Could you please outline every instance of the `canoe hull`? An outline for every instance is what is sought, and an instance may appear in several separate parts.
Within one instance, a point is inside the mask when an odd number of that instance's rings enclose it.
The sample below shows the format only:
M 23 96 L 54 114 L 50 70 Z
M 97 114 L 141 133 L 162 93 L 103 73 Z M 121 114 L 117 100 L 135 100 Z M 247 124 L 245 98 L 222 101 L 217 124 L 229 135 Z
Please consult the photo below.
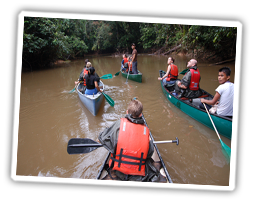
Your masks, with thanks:
M 79 87 L 78 85 L 77 90 L 77 92 L 80 99 L 84 106 L 95 116 L 96 116 L 99 110 L 104 97 L 104 95 L 102 93 L 98 92 L 97 94 L 93 95 L 88 95 L 82 94 L 79 90 L 78 91 Z M 99 85 L 99 86 L 103 86 L 103 91 L 104 89 L 104 85 L 101 81 Z
M 136 74 L 129 74 L 128 79 L 134 81 L 141 83 L 142 83 L 142 73 L 138 71 L 140 73 Z M 128 73 L 124 72 L 121 71 L 123 77 L 126 78 L 127 78 Z
M 179 98 L 171 94 L 165 86 L 164 86 L 162 80 L 161 82 L 161 86 L 164 94 L 171 103 L 173 104 L 182 111 L 194 119 L 198 121 L 208 127 L 214 130 L 214 128 L 212 124 L 206 111 L 202 109 L 198 108 L 187 100 L 182 100 Z M 220 134 L 228 138 L 229 139 L 231 139 L 232 135 L 232 120 L 228 119 L 229 118 L 219 116 L 216 114 L 211 114 L 211 117 L 219 133 Z M 198 105 L 200 101 L 199 97 L 198 99 L 193 99 L 193 101 L 197 102 Z M 160 78 L 162 75 L 163 70 L 160 70 Z M 213 96 L 209 94 L 212 98 Z

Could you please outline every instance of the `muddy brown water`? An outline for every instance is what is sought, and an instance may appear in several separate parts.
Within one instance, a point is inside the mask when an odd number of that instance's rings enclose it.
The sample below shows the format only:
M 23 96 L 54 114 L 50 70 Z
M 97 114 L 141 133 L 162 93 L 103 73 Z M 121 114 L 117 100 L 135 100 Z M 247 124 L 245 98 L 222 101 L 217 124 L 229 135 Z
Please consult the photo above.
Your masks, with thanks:
M 76 60 L 69 63 L 56 65 L 55 67 L 46 70 L 22 73 L 20 99 L 19 127 L 16 175 L 33 176 L 90 179 L 95 178 L 107 154 L 107 149 L 99 148 L 88 154 L 71 155 L 67 154 L 67 143 L 72 138 L 89 138 L 96 140 L 100 132 L 118 119 L 124 116 L 128 104 L 131 98 L 135 96 L 143 103 L 144 109 L 143 113 L 153 136 L 155 140 L 171 140 L 178 137 L 180 142 L 178 146 L 174 144 L 159 144 L 158 147 L 165 164 L 174 183 L 187 184 L 218 185 L 225 186 L 229 185 L 229 178 L 230 166 L 223 154 L 219 140 L 215 132 L 196 121 L 182 112 L 167 100 L 162 91 L 160 83 L 157 79 L 159 74 L 159 70 L 167 70 L 167 56 L 138 55 L 138 68 L 143 74 L 143 82 L 139 83 L 128 80 L 128 85 L 126 79 L 120 75 L 103 81 L 105 85 L 105 91 L 115 102 L 115 106 L 111 107 L 104 98 L 98 115 L 94 117 L 81 103 L 76 93 L 69 93 L 74 87 L 74 82 L 84 66 L 84 60 Z M 198 66 L 201 73 L 201 80 L 200 87 L 213 94 L 219 84 L 217 79 L 218 69 L 225 65 L 209 66 L 210 63 L 202 63 L 198 62 Z M 100 56 L 89 58 L 99 76 L 110 73 L 114 75 L 120 68 L 121 57 Z M 174 55 L 176 59 L 175 64 L 179 67 L 179 72 L 186 68 L 188 58 Z M 234 63 L 224 64 L 232 69 L 231 81 L 234 82 L 234 74 L 235 68 Z M 231 141 L 221 136 L 224 143 L 230 146 Z

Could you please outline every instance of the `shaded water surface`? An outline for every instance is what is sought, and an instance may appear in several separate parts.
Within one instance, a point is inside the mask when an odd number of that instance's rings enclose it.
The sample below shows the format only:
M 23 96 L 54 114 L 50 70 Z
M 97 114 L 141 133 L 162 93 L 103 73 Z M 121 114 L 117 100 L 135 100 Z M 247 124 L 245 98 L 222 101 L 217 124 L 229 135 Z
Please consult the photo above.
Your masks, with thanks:
M 170 144 L 159 144 L 158 147 L 167 168 L 174 183 L 214 185 L 229 185 L 229 174 L 230 166 L 223 155 L 219 140 L 215 132 L 186 115 L 169 102 L 162 92 L 160 83 L 157 79 L 160 69 L 167 70 L 167 56 L 160 56 L 138 55 L 138 68 L 143 74 L 143 83 L 130 81 L 126 84 L 126 79 L 120 75 L 103 81 L 105 85 L 105 91 L 115 102 L 115 106 L 111 107 L 104 98 L 98 115 L 94 117 L 81 103 L 76 93 L 69 93 L 74 87 L 74 82 L 78 77 L 84 65 L 84 60 L 77 60 L 67 64 L 60 64 L 51 69 L 26 73 L 22 73 L 20 103 L 18 146 L 17 165 L 17 175 L 90 179 L 94 179 L 107 154 L 107 150 L 100 148 L 88 154 L 74 155 L 69 155 L 66 150 L 68 141 L 72 138 L 89 138 L 96 140 L 100 132 L 119 118 L 124 117 L 127 106 L 132 97 L 137 96 L 144 106 L 144 115 L 152 134 L 156 140 L 169 140 L 178 137 L 180 141 L 180 145 Z M 200 87 L 215 95 L 215 88 L 219 85 L 217 80 L 218 70 L 223 65 L 209 66 L 209 63 L 198 63 L 201 74 L 201 80 Z M 89 58 L 99 76 L 110 73 L 114 75 L 120 68 L 121 57 L 100 56 Z M 179 72 L 186 68 L 188 58 L 175 56 Z M 231 81 L 234 82 L 234 63 L 224 65 L 232 69 Z M 224 143 L 230 146 L 230 140 L 222 137 Z

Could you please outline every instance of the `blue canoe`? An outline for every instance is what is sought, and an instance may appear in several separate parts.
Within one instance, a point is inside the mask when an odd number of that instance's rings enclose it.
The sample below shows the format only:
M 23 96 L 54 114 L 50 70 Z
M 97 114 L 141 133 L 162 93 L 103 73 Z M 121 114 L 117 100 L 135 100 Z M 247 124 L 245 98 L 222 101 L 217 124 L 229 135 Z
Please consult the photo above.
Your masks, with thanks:
M 95 116 L 96 116 L 99 110 L 104 97 L 104 95 L 100 92 L 94 95 L 89 95 L 83 94 L 79 91 L 81 84 L 79 84 L 76 88 L 76 90 L 81 101 L 86 108 Z M 104 85 L 101 80 L 99 84 L 99 87 L 103 86 L 102 87 L 101 89 L 104 91 Z
M 200 98 L 204 98 L 210 100 L 214 97 L 213 96 L 207 92 L 201 89 L 203 91 L 203 95 L 199 98 L 195 98 L 190 101 L 189 99 L 182 97 L 184 98 L 177 98 L 179 97 L 173 95 L 172 92 L 174 88 L 174 87 L 169 86 L 169 87 L 164 86 L 162 80 L 161 82 L 161 86 L 164 94 L 171 103 L 173 104 L 182 111 L 191 117 L 208 127 L 214 130 L 214 128 L 211 122 L 207 113 L 204 109 L 199 108 L 200 100 Z M 211 117 L 219 133 L 220 134 L 228 138 L 229 139 L 231 139 L 232 135 L 232 119 L 215 114 L 211 114 Z M 161 78 L 165 73 L 164 71 L 160 70 L 159 74 Z

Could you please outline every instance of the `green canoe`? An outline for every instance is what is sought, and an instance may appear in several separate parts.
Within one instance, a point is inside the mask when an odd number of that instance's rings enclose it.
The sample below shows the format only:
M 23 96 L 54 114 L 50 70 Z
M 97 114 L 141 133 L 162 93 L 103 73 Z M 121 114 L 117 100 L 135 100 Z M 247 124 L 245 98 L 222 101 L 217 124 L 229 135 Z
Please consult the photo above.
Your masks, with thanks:
M 202 97 L 209 100 L 213 98 L 213 96 L 207 92 L 201 89 L 202 90 L 204 94 L 199 98 L 195 98 L 190 101 L 186 98 L 179 98 L 171 93 L 174 89 L 174 86 L 170 87 L 168 87 L 164 86 L 162 80 L 161 82 L 161 86 L 164 94 L 171 103 L 173 104 L 182 111 L 191 117 L 205 125 L 210 128 L 214 130 L 214 128 L 211 122 L 207 113 L 204 109 L 199 108 L 200 100 Z M 220 134 L 230 139 L 231 139 L 232 135 L 232 119 L 215 114 L 211 114 L 212 119 L 216 127 L 216 128 Z M 160 69 L 159 73 L 161 78 L 165 73 L 165 72 L 161 70 Z
M 133 74 L 129 73 L 128 79 L 141 83 L 142 81 L 142 74 L 138 69 L 138 74 Z M 121 71 L 123 77 L 127 78 L 128 73 Z

